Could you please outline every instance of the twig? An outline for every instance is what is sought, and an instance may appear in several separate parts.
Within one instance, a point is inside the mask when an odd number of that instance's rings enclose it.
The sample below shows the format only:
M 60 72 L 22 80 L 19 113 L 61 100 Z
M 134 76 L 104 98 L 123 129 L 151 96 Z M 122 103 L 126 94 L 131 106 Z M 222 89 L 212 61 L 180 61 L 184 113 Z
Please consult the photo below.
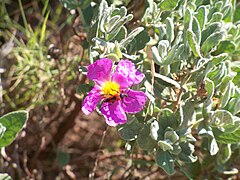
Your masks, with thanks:
M 89 179 L 92 180 L 94 179 L 94 177 L 98 164 L 98 162 L 102 146 L 105 139 L 106 133 L 108 129 L 108 126 L 104 132 L 103 131 L 103 136 L 102 136 L 98 151 L 97 152 L 96 159 L 94 165 L 94 167 L 92 171 L 89 175 Z

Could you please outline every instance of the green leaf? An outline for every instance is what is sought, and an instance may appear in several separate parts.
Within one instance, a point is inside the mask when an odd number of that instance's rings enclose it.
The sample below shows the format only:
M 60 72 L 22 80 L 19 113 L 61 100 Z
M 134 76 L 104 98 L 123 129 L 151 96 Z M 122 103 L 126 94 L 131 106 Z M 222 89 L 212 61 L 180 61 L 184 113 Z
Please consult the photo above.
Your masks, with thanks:
M 64 152 L 60 150 L 58 150 L 57 155 L 57 160 L 58 164 L 62 167 L 68 164 L 70 160 L 70 155 L 69 154 Z
M 212 57 L 211 60 L 215 66 L 216 65 L 217 65 L 223 61 L 227 59 L 228 55 L 227 53 L 224 53 L 220 54 L 217 56 Z
M 172 142 L 170 143 L 172 144 L 176 143 L 179 139 L 179 137 L 177 133 L 173 130 L 167 130 L 164 135 L 164 139 L 168 141 L 168 142 Z
M 158 48 L 159 54 L 161 57 L 162 58 L 166 57 L 168 52 L 168 49 L 170 44 L 168 40 L 161 40 L 160 42 L 159 40 Z
M 212 16 L 210 23 L 211 21 L 211 23 L 216 22 L 220 22 L 222 20 L 223 16 L 223 14 L 219 12 L 215 12 Z
M 116 36 L 110 37 L 109 35 L 109 41 L 114 41 L 119 42 L 123 39 L 125 39 L 127 34 L 127 30 L 125 26 L 122 26 L 120 30 Z
M 179 0 L 166 0 L 162 1 L 162 3 L 160 5 L 161 10 L 166 11 L 172 10 L 177 7 L 178 3 Z
M 121 125 L 118 126 L 118 130 L 119 136 L 123 139 L 127 141 L 131 141 L 136 139 L 142 127 L 142 124 L 138 123 L 138 122 L 136 119 L 135 121 Z
M 235 22 L 240 21 L 240 3 L 238 3 L 238 6 L 237 4 L 236 9 L 234 13 L 233 22 Z
M 161 65 L 162 63 L 162 59 L 159 54 L 158 50 L 156 46 L 154 46 L 150 49 L 152 49 L 153 59 L 156 64 Z
M 213 129 L 213 130 L 215 138 L 216 138 L 217 142 L 225 144 L 234 144 L 239 143 L 240 135 L 240 128 L 232 133 L 229 133 L 223 132 L 216 128 Z
M 126 47 L 138 34 L 144 30 L 144 28 L 143 27 L 139 27 L 135 29 L 126 37 L 128 38 L 123 39 L 120 43 L 120 47 Z
M 240 112 L 240 98 L 232 98 L 229 102 L 228 106 L 227 110 L 228 108 L 228 112 L 229 111 L 234 115 Z
M 224 36 L 224 32 L 217 32 L 212 34 L 205 40 L 207 41 L 204 41 L 201 47 L 201 50 L 205 53 L 206 53 L 211 50 L 217 45 L 218 45 L 220 41 L 221 41 Z
M 224 131 L 222 132 L 229 130 L 225 128 L 227 128 L 227 125 L 234 125 L 234 120 L 232 115 L 229 111 L 223 110 L 216 110 L 213 114 L 211 117 L 210 115 L 211 121 L 210 123 L 211 127 L 222 128 L 219 130 Z
M 6 130 L 6 126 L 5 128 L 0 122 L 0 138 L 2 138 L 3 137 Z
M 86 93 L 90 92 L 93 87 L 91 85 L 87 84 L 82 84 L 78 86 L 77 86 L 76 90 L 77 94 L 82 95 L 82 94 L 86 94 Z
M 15 138 L 17 134 L 23 127 L 25 123 L 28 118 L 28 112 L 26 111 L 14 111 L 16 112 L 12 112 L 5 115 L 0 118 L 0 122 L 6 129 L 6 130 L 4 134 L 0 139 L 0 148 L 3 147 L 4 147 L 12 143 L 12 142 Z
M 197 11 L 197 16 L 196 14 L 200 27 L 200 29 L 203 30 L 207 21 L 207 13 L 206 6 L 200 6 Z
M 195 57 L 201 57 L 200 48 L 199 43 L 198 45 L 196 37 L 192 30 L 188 29 L 187 32 L 188 42 L 191 49 Z
M 174 24 L 172 18 L 168 17 L 166 19 L 166 35 L 169 42 L 172 42 L 174 39 Z
M 209 25 L 206 29 L 202 31 L 201 46 L 205 40 L 211 35 L 216 32 L 220 30 L 222 26 L 221 23 L 217 22 L 215 23 L 213 23 Z
M 158 146 L 164 151 L 166 151 L 173 150 L 173 149 L 172 145 L 167 141 L 165 140 L 162 140 L 158 141 Z
M 221 41 L 218 45 L 216 51 L 213 52 L 213 55 L 218 55 L 222 53 L 233 53 L 235 51 L 236 47 L 236 46 L 232 41 L 226 40 L 225 41 Z
M 146 30 L 144 30 L 142 31 L 134 37 L 132 41 L 130 43 L 129 41 L 129 45 L 131 46 L 131 52 L 135 52 L 145 48 L 147 43 L 149 42 L 150 38 Z M 126 45 L 125 46 L 126 48 Z
M 197 18 L 195 17 L 193 17 L 192 28 L 192 30 L 195 35 L 196 40 L 197 44 L 199 44 L 200 46 L 201 38 L 201 30 L 200 25 Z
M 175 173 L 174 166 L 174 160 L 171 155 L 168 151 L 163 151 L 159 149 L 158 149 L 156 153 L 156 158 L 155 156 L 156 160 L 155 158 L 157 164 L 168 174 L 170 175 Z
M 158 138 L 159 124 L 155 119 L 151 124 L 150 127 L 150 135 L 152 138 L 153 139 L 157 141 Z
M 139 134 L 137 140 L 137 142 L 140 148 L 142 148 L 144 150 L 151 151 L 149 152 L 153 151 L 153 149 L 157 147 L 157 142 L 153 139 L 152 138 L 150 135 L 150 125 L 148 124 L 146 124 L 142 129 Z
M 221 108 L 224 108 L 227 104 L 231 97 L 232 96 L 234 95 L 234 83 L 233 85 L 232 81 L 229 81 L 227 84 L 227 85 L 220 99 L 220 102 Z
M 195 156 L 193 155 L 194 151 L 194 145 L 193 145 L 190 143 L 181 143 L 179 144 L 182 150 L 180 154 L 178 156 L 179 159 L 184 162 L 188 163 L 192 163 L 196 161 L 197 160 L 197 156 Z
M 10 176 L 6 173 L 0 173 L 0 180 L 12 180 L 12 177 Z
M 165 108 L 164 108 L 161 113 L 159 117 L 159 125 L 160 129 L 161 129 L 163 130 L 158 132 L 161 133 L 162 133 L 162 137 L 163 139 L 165 129 L 171 127 L 169 128 L 176 129 L 177 129 L 179 125 L 179 119 L 173 111 L 169 109 Z
M 231 151 L 231 144 L 221 144 L 220 150 L 217 157 L 220 162 L 221 164 L 222 162 L 222 164 L 227 162 L 231 156 L 232 152 Z
M 182 119 L 183 119 L 181 126 L 183 128 L 189 127 L 190 126 L 194 124 L 196 120 L 195 106 L 195 102 L 193 101 L 186 101 L 184 105 L 180 108 L 182 112 L 182 117 L 183 115 Z
M 179 89 L 181 88 L 180 84 L 174 80 L 166 76 L 161 75 L 161 74 L 156 73 L 153 75 L 157 78 L 158 78 L 171 86 L 174 86 Z
M 208 147 L 209 153 L 210 151 L 211 156 L 214 155 L 216 155 L 219 150 L 214 134 L 211 127 L 210 126 L 206 126 L 204 123 L 200 123 L 198 127 L 198 134 L 201 136 L 207 137 Z

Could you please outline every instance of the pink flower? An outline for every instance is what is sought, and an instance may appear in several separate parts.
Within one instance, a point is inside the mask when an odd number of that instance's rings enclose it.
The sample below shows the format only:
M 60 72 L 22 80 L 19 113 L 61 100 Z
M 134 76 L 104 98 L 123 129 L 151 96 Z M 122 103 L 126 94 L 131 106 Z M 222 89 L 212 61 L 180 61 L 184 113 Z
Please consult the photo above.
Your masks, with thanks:
M 126 123 L 127 118 L 125 113 L 136 113 L 142 110 L 145 104 L 146 100 L 146 96 L 144 92 L 132 90 L 128 88 L 133 85 L 139 84 L 143 79 L 145 77 L 143 73 L 139 72 L 131 61 L 127 60 L 121 60 L 118 64 L 113 73 L 113 64 L 112 60 L 105 58 L 99 60 L 88 66 L 88 70 L 87 77 L 95 82 L 95 86 L 93 88 L 86 97 L 83 102 L 82 110 L 84 114 L 88 115 L 97 108 L 96 107 L 101 101 L 101 106 L 100 110 L 106 120 L 106 123 L 111 126 L 115 126 Z

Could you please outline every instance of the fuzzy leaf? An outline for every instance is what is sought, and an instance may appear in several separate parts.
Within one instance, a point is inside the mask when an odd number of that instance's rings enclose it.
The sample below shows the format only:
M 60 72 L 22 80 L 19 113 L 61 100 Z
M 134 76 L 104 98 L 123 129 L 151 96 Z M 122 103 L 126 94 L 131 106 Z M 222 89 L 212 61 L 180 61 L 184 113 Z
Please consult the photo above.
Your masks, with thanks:
M 0 118 L 0 124 L 6 128 L 4 135 L 0 138 L 0 148 L 3 147 L 4 147 L 12 143 L 12 142 L 15 138 L 17 134 L 23 127 L 25 123 L 28 118 L 28 112 L 26 111 L 14 111 L 16 112 L 12 112 L 5 115 Z
M 200 47 L 198 43 L 195 35 L 192 30 L 188 29 L 187 32 L 188 42 L 191 49 L 195 57 L 201 57 L 200 51 Z
M 150 125 L 148 124 L 144 126 L 141 130 L 138 136 L 137 141 L 138 144 L 140 148 L 142 148 L 144 150 L 151 151 L 149 152 L 153 151 L 154 148 L 157 147 L 157 142 L 153 139 L 152 138 L 150 135 Z
M 158 149 L 156 153 L 156 162 L 166 173 L 170 175 L 175 173 L 174 166 L 174 160 L 171 155 L 168 151 L 163 151 L 159 149 Z
M 128 123 L 121 125 L 118 126 L 118 130 L 119 136 L 123 139 L 127 141 L 131 141 L 136 139 L 138 135 L 141 128 L 142 128 L 142 124 L 138 123 L 138 121 L 137 120 L 133 121 L 134 122 L 128 124 Z
M 201 30 L 205 28 L 204 27 L 207 21 L 207 13 L 206 6 L 200 6 L 197 11 L 197 17 L 200 27 Z
M 204 41 L 201 47 L 201 50 L 205 53 L 206 53 L 211 50 L 221 41 L 224 36 L 224 32 L 217 32 L 212 34 L 205 40 L 207 41 Z
M 166 35 L 169 42 L 172 42 L 174 39 L 174 25 L 173 20 L 169 17 L 167 17 L 166 22 Z
M 6 173 L 0 173 L 0 179 L 3 180 L 12 180 L 12 177 L 10 176 Z
M 175 87 L 180 89 L 181 88 L 180 84 L 175 81 L 172 79 L 166 76 L 161 75 L 161 74 L 156 73 L 153 75 L 157 78 L 158 78 L 167 83 L 171 86 L 175 86 Z
M 172 10 L 178 5 L 178 1 L 180 0 L 166 0 L 162 1 L 162 3 L 160 5 L 161 10 L 166 11 Z
M 215 138 L 216 138 L 217 142 L 225 144 L 234 144 L 239 143 L 240 135 L 240 127 L 239 129 L 232 133 L 227 133 L 223 132 L 216 128 L 213 129 L 213 130 Z

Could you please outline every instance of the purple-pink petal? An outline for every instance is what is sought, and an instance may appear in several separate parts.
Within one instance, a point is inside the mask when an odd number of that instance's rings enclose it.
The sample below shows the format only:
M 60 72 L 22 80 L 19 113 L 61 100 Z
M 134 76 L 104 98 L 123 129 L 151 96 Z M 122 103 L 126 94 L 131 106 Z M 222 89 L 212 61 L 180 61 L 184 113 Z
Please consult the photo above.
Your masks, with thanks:
M 88 66 L 88 68 L 87 77 L 92 80 L 96 83 L 100 85 L 106 81 L 109 81 L 111 79 L 112 65 L 113 65 L 112 60 L 105 58 L 103 58 L 96 61 L 92 64 Z
M 91 113 L 93 111 L 94 111 L 97 105 L 102 98 L 103 98 L 100 93 L 100 89 L 99 86 L 95 85 L 94 87 L 88 94 L 85 98 L 82 105 L 82 109 L 83 113 L 87 115 Z
M 106 102 L 103 103 L 101 109 L 101 111 L 106 120 L 106 123 L 110 126 L 117 126 L 118 124 L 122 124 L 126 123 L 127 119 L 126 115 L 120 104 L 120 101 L 115 101 L 114 103 Z
M 146 95 L 145 93 L 141 91 L 127 90 L 125 92 L 126 95 L 123 98 L 122 103 L 122 107 L 125 112 L 130 113 L 136 113 L 142 110 L 146 102 Z
M 136 84 L 139 84 L 143 79 L 145 77 L 144 74 L 137 70 L 136 69 L 134 63 L 128 60 L 121 60 L 118 64 L 114 73 L 113 72 L 112 80 L 118 83 L 119 83 L 121 88 L 125 88 Z

